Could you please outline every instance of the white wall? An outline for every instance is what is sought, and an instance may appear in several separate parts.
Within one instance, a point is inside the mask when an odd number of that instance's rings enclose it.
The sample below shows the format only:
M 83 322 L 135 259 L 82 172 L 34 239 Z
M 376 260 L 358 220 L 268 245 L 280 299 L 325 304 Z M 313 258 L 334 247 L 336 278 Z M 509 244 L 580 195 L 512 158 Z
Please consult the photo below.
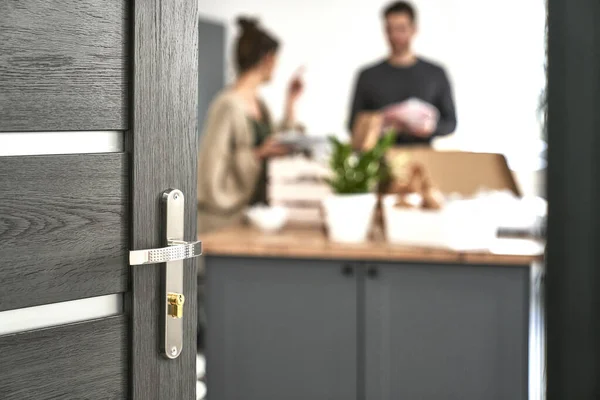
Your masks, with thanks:
M 446 67 L 454 86 L 459 128 L 453 137 L 438 143 L 438 147 L 485 151 L 508 152 L 512 148 L 531 154 L 524 142 L 535 141 L 540 133 L 537 110 L 540 93 L 544 85 L 544 31 L 545 11 L 544 0 L 507 0 L 503 2 L 488 0 L 414 0 L 420 15 L 420 30 L 415 49 L 421 54 L 440 63 Z M 236 33 L 235 18 L 241 14 L 254 15 L 283 42 L 279 68 L 273 82 L 263 93 L 275 115 L 280 117 L 287 80 L 298 66 L 306 65 L 306 91 L 299 106 L 299 117 L 313 134 L 344 134 L 352 88 L 356 72 L 360 67 L 383 57 L 387 51 L 380 19 L 381 8 L 389 1 L 374 0 L 198 0 L 201 15 L 228 23 L 230 49 Z

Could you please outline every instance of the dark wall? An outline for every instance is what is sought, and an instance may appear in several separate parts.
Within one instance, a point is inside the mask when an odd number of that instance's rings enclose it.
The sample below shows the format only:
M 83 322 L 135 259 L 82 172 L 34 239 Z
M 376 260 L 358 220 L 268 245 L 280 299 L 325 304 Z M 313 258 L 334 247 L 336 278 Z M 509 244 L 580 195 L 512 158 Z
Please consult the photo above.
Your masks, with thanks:
M 198 82 L 199 88 L 198 93 L 199 97 L 198 106 L 198 128 L 201 135 L 206 115 L 211 101 L 215 96 L 225 85 L 225 73 L 226 29 L 223 23 L 208 20 L 200 18 L 199 23 L 199 31 Z

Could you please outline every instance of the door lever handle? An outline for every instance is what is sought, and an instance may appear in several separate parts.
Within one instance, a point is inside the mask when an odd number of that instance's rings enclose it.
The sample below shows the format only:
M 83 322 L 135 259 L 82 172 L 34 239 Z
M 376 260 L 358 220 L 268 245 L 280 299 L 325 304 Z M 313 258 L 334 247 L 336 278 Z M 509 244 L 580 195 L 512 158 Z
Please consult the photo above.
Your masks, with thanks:
M 129 264 L 132 266 L 155 264 L 188 259 L 200 256 L 202 253 L 202 243 L 199 241 L 189 242 L 174 240 L 169 240 L 167 247 L 152 249 L 130 251 L 129 256 Z
M 161 353 L 169 359 L 176 359 L 181 354 L 183 347 L 183 324 L 185 300 L 184 290 L 184 260 L 199 257 L 202 253 L 202 245 L 201 241 L 188 242 L 184 241 L 185 204 L 183 192 L 176 189 L 171 189 L 162 193 L 161 201 L 164 219 L 163 238 L 165 247 L 152 249 L 129 251 L 129 262 L 131 266 L 135 266 L 155 264 L 164 264 L 162 276 L 161 335 Z

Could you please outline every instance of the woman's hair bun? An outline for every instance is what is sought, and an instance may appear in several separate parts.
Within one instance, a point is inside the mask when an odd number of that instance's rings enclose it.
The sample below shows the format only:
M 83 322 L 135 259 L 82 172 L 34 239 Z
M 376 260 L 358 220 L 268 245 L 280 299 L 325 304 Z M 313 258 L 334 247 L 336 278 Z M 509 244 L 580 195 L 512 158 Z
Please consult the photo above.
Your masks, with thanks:
M 244 17 L 240 17 L 237 19 L 237 23 L 242 30 L 243 31 L 250 31 L 257 30 L 258 28 L 258 20 L 253 18 Z
M 236 21 L 240 28 L 235 53 L 235 60 L 238 73 L 241 74 L 260 64 L 260 63 L 268 54 L 276 52 L 279 46 L 278 40 L 261 27 L 257 19 L 240 16 Z

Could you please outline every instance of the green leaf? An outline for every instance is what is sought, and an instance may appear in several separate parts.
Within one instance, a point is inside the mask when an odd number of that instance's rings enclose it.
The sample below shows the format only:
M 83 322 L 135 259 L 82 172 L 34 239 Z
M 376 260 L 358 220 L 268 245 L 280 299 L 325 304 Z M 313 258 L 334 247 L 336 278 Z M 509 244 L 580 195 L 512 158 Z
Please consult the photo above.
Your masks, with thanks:
M 355 153 L 352 148 L 351 144 L 340 142 L 336 137 L 329 137 L 329 140 L 332 145 L 332 152 L 330 161 L 330 165 L 334 176 L 326 181 L 334 192 L 340 194 L 357 194 L 370 192 L 376 189 L 379 184 L 388 177 L 389 171 L 384 161 L 385 152 L 394 144 L 396 135 L 394 131 L 390 131 L 380 138 L 374 149 L 361 153 Z

